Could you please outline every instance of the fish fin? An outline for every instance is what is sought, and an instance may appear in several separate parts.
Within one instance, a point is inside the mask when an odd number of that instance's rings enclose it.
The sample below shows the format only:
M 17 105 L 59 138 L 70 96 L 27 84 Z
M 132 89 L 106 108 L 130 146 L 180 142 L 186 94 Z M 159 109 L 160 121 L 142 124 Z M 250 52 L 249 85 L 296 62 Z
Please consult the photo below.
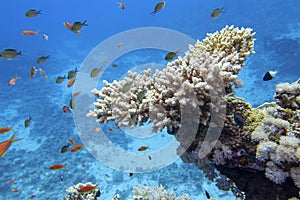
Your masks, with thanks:
M 16 135 L 17 130 L 16 130 L 9 139 L 11 142 L 16 142 L 21 140 L 24 138 L 14 139 L 15 133 Z
M 154 11 L 150 13 L 152 16 L 153 16 L 157 13 Z
M 88 26 L 88 24 L 86 24 L 86 21 L 88 20 L 83 20 L 85 21 L 81 24 L 84 26 Z
M 22 51 L 20 51 L 19 50 L 18 55 L 22 55 Z

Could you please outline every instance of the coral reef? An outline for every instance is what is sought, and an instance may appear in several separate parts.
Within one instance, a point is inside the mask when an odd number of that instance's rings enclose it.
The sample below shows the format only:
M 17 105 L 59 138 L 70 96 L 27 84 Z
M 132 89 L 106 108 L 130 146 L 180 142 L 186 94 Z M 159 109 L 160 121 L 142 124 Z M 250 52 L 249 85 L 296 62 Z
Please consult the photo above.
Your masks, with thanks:
M 63 199 L 66 200 L 96 200 L 101 195 L 100 190 L 95 186 L 98 186 L 90 182 L 86 182 L 88 183 L 79 183 L 70 187 L 66 190 L 66 194 Z M 96 187 L 95 189 L 92 190 L 87 192 L 79 192 L 79 189 L 85 186 L 89 186 Z
M 188 194 L 184 194 L 180 196 L 176 197 L 176 196 L 173 191 L 167 190 L 166 191 L 162 185 L 158 186 L 155 186 L 152 188 L 144 186 L 138 186 L 134 187 L 133 192 L 133 198 L 130 200 L 166 200 L 164 199 L 171 200 L 190 200 L 190 198 Z
M 252 30 L 248 28 L 237 28 L 227 26 L 219 32 L 209 34 L 202 42 L 198 41 L 194 46 L 190 46 L 184 57 L 179 57 L 175 60 L 167 64 L 166 68 L 161 71 L 157 70 L 151 77 L 151 69 L 145 70 L 143 76 L 129 71 L 125 79 L 111 83 L 104 81 L 105 87 L 100 90 L 93 89 L 92 93 L 98 98 L 94 104 L 96 108 L 88 113 L 87 117 L 96 117 L 98 122 L 105 123 L 111 120 L 115 120 L 118 126 L 131 126 L 142 125 L 150 120 L 154 125 L 153 132 L 158 132 L 164 128 L 180 142 L 180 146 L 177 151 L 183 161 L 187 163 L 194 163 L 201 168 L 209 164 L 217 166 L 241 169 L 253 174 L 253 180 L 257 180 L 256 174 L 263 172 L 265 176 L 263 181 L 276 191 L 289 186 L 289 194 L 283 194 L 284 198 L 292 197 L 297 195 L 297 186 L 299 189 L 300 127 L 300 79 L 293 84 L 285 83 L 276 86 L 275 102 L 267 103 L 255 108 L 241 98 L 234 97 L 234 87 L 242 87 L 242 82 L 237 75 L 241 70 L 248 55 L 253 53 L 254 40 Z M 191 105 L 193 111 L 192 116 L 200 116 L 195 119 L 188 118 L 198 124 L 198 129 L 192 143 L 186 143 L 186 138 L 190 137 L 190 131 L 186 130 L 179 134 L 179 128 L 185 123 L 192 123 L 183 120 L 182 111 L 187 105 Z M 222 125 L 221 134 L 212 149 L 203 157 L 201 153 L 201 146 L 205 144 L 209 129 L 218 129 Z M 219 121 L 225 121 L 218 124 L 211 123 L 213 109 L 220 115 Z M 208 176 L 214 179 L 214 174 L 211 169 L 206 171 L 210 173 Z M 248 188 L 239 185 L 246 191 L 251 192 Z M 268 195 L 267 190 L 263 195 Z M 225 113 L 220 112 L 223 108 Z M 238 181 L 235 176 L 234 182 Z M 271 183 L 265 180 L 270 179 Z M 249 196 L 254 194 L 245 194 Z

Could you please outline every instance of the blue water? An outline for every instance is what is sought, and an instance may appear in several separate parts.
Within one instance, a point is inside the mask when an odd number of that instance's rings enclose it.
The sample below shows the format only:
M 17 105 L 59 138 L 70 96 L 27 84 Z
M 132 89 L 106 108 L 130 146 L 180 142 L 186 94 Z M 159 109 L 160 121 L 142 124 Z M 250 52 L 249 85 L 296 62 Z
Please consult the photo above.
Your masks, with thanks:
M 238 75 L 243 79 L 244 87 L 237 90 L 237 95 L 243 97 L 255 107 L 267 101 L 272 101 L 275 85 L 281 82 L 291 82 L 299 78 L 300 72 L 300 1 L 292 0 L 283 1 L 279 0 L 267 1 L 250 0 L 246 1 L 234 0 L 203 1 L 197 0 L 182 1 L 177 0 L 167 1 L 165 8 L 154 16 L 150 15 L 157 1 L 152 0 L 136 1 L 125 1 L 125 10 L 121 9 L 115 1 L 75 1 L 37 1 L 29 0 L 23 1 L 11 0 L 1 2 L 0 11 L 1 25 L 0 50 L 12 48 L 24 53 L 11 60 L 0 60 L 0 99 L 1 115 L 0 127 L 9 126 L 18 131 L 15 137 L 24 139 L 12 145 L 0 162 L 0 200 L 26 199 L 33 194 L 37 195 L 36 199 L 47 200 L 62 199 L 67 188 L 80 182 L 88 182 L 99 183 L 102 194 L 100 199 L 108 200 L 116 193 L 120 193 L 123 199 L 130 199 L 132 187 L 138 184 L 151 186 L 162 184 L 165 188 L 174 190 L 177 195 L 188 192 L 193 200 L 206 199 L 204 190 L 208 191 L 214 199 L 233 199 L 233 194 L 218 190 L 214 184 L 205 179 L 201 171 L 191 164 L 184 164 L 179 160 L 173 164 L 155 172 L 134 175 L 130 177 L 125 173 L 113 170 L 100 163 L 85 149 L 75 153 L 60 154 L 61 147 L 67 144 L 70 137 L 80 144 L 80 140 L 71 113 L 62 112 L 62 105 L 68 105 L 73 89 L 66 86 L 66 80 L 61 84 L 54 83 L 58 76 L 63 76 L 70 70 L 80 68 L 81 64 L 90 51 L 101 42 L 115 34 L 132 29 L 143 27 L 159 27 L 172 29 L 187 35 L 195 40 L 204 38 L 206 34 L 220 30 L 226 25 L 252 28 L 256 34 L 255 48 L 256 54 L 249 56 L 243 71 Z M 134 67 L 142 63 L 151 61 L 166 64 L 162 61 L 165 51 L 146 51 L 126 55 L 124 59 L 116 60 L 117 67 L 106 71 L 109 81 L 118 80 L 130 69 L 129 62 Z M 63 22 L 85 21 L 89 25 L 82 28 L 79 36 L 64 27 Z M 132 150 L 135 144 L 132 138 L 116 136 L 117 144 L 126 149 Z M 29 81 L 29 69 L 34 65 L 42 68 L 50 78 L 46 80 L 37 73 L 33 79 Z M 271 81 L 263 83 L 262 78 L 267 70 L 277 70 L 279 74 Z M 42 10 L 42 13 L 34 18 L 26 18 L 24 14 L 29 9 Z M 216 20 L 210 17 L 211 11 L 219 7 L 224 7 L 224 12 Z M 50 172 L 49 167 L 56 163 L 67 164 L 67 169 Z M 19 34 L 26 29 L 38 31 L 40 35 L 26 36 Z M 49 55 L 49 59 L 39 66 L 36 62 L 38 57 Z M 15 85 L 8 87 L 8 81 L 16 75 L 20 76 Z M 28 128 L 24 128 L 23 122 L 30 115 L 33 122 Z M 0 135 L 0 141 L 6 140 L 12 133 Z M 41 37 L 42 32 L 50 36 L 48 42 Z M 157 142 L 149 140 L 147 144 L 157 147 Z M 168 136 L 162 133 L 163 141 L 168 141 Z M 11 186 L 6 185 L 9 180 L 16 180 Z M 11 188 L 16 188 L 21 192 L 12 192 Z M 107 178 L 104 174 L 109 174 L 111 178 Z

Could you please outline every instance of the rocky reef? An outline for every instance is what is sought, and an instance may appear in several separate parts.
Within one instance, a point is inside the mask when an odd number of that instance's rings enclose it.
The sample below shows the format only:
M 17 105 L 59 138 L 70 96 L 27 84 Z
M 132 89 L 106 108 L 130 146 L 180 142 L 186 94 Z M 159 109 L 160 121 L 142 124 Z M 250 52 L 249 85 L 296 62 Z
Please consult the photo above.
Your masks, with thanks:
M 194 46 L 190 45 L 184 57 L 179 57 L 175 60 L 167 64 L 166 68 L 161 71 L 157 70 L 151 77 L 151 70 L 145 70 L 143 76 L 129 71 L 125 79 L 111 83 L 104 81 L 105 87 L 100 90 L 95 89 L 91 92 L 98 98 L 94 104 L 96 108 L 88 113 L 87 117 L 96 117 L 100 124 L 114 119 L 118 126 L 131 126 L 142 125 L 149 121 L 153 123 L 153 132 L 158 132 L 165 128 L 181 143 L 177 151 L 183 161 L 187 163 L 193 163 L 206 172 L 214 180 L 213 170 L 207 169 L 216 167 L 236 184 L 240 190 L 244 191 L 247 199 L 286 199 L 298 196 L 300 185 L 300 161 L 300 79 L 292 84 L 283 83 L 276 86 L 275 102 L 266 103 L 255 109 L 243 99 L 234 96 L 234 88 L 242 87 L 242 80 L 238 78 L 238 74 L 242 69 L 247 56 L 254 53 L 254 34 L 250 28 L 235 28 L 231 26 L 227 26 L 219 32 L 209 34 L 202 42 L 198 41 Z M 196 123 L 196 135 L 191 135 L 192 130 L 183 130 L 182 127 L 190 127 L 191 123 Z M 219 183 L 221 189 L 229 188 L 224 181 Z M 246 185 L 251 178 L 253 185 Z M 190 112 L 186 113 L 186 108 L 190 108 Z M 242 178 L 246 176 L 250 179 Z

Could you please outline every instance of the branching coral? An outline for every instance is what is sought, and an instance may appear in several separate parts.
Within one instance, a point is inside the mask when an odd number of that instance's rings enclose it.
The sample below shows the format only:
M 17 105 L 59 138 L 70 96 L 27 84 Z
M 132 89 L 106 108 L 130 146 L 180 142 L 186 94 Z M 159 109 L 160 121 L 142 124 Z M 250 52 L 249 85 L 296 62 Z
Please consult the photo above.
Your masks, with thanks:
M 98 186 L 91 183 L 92 182 L 88 182 L 84 184 L 83 183 L 79 183 L 70 187 L 66 190 L 66 194 L 63 199 L 66 200 L 96 200 L 101 195 L 100 190 L 96 187 Z M 81 188 L 85 186 L 88 186 L 95 187 L 95 188 L 88 191 L 82 192 L 79 191 L 80 187 Z
M 209 93 L 215 90 L 222 92 L 224 88 L 215 88 L 214 85 L 216 77 L 221 76 L 225 87 L 226 93 L 231 93 L 233 84 L 237 87 L 241 87 L 241 81 L 237 76 L 238 72 L 242 69 L 243 62 L 248 54 L 253 53 L 253 40 L 254 33 L 251 33 L 252 29 L 246 28 L 239 29 L 232 26 L 226 26 L 221 32 L 214 35 L 209 35 L 202 44 L 199 40 L 195 46 L 190 46 L 184 57 L 180 57 L 167 65 L 161 72 L 157 70 L 151 78 L 151 69 L 144 71 L 143 76 L 129 71 L 128 77 L 118 82 L 109 83 L 104 81 L 105 87 L 100 90 L 95 89 L 91 92 L 98 98 L 94 104 L 97 109 L 89 112 L 87 117 L 97 117 L 99 122 L 106 122 L 110 120 L 117 120 L 119 126 L 130 126 L 141 125 L 150 119 L 154 124 L 154 132 L 160 131 L 166 126 L 169 133 L 176 131 L 180 125 L 180 106 L 184 106 L 188 102 L 195 106 L 200 108 L 199 118 L 199 123 L 206 124 L 209 120 L 211 108 L 218 106 L 212 104 Z M 220 46 L 218 40 L 223 41 Z M 215 37 L 219 38 L 216 41 Z

